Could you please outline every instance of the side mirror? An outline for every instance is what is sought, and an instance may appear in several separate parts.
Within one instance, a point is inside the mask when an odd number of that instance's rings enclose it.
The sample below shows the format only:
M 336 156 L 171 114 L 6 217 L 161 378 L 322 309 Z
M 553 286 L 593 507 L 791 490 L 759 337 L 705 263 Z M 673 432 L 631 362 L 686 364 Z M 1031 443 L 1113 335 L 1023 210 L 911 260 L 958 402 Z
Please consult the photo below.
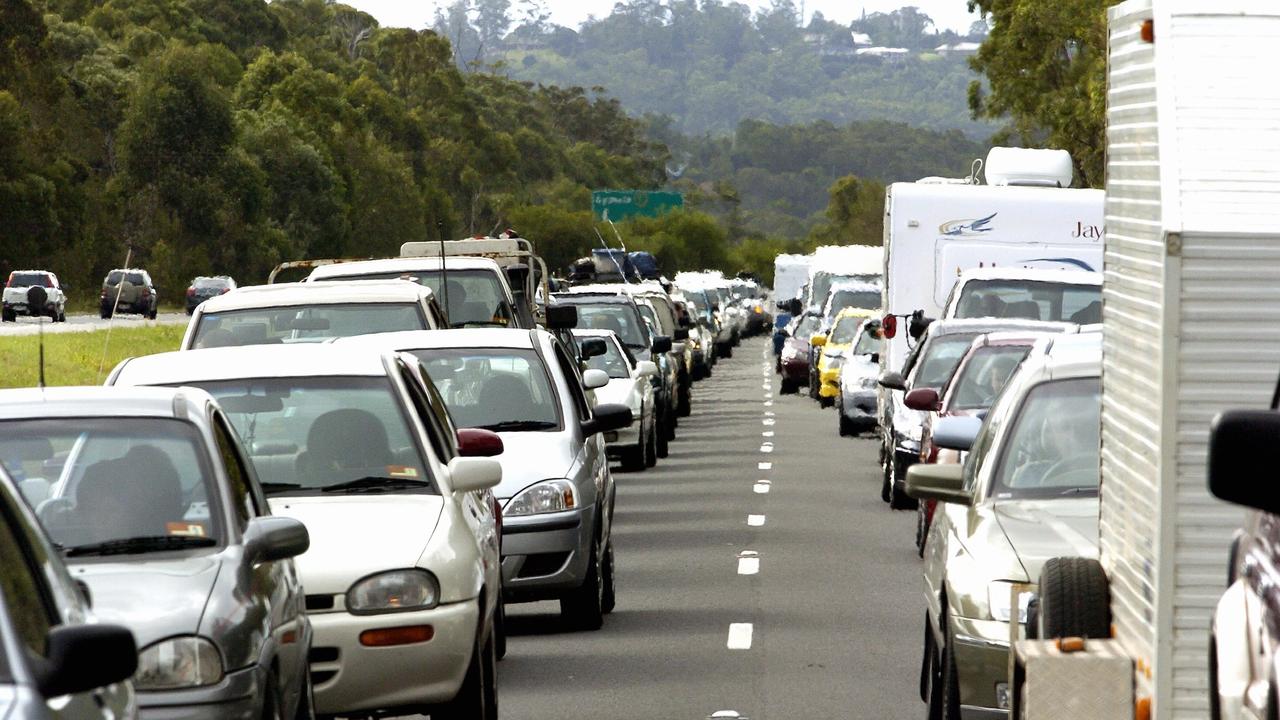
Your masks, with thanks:
M 658 375 L 659 369 L 657 365 L 651 361 L 641 360 L 636 364 L 637 374 L 641 377 L 652 377 Z
M 607 346 L 605 338 L 586 338 L 581 342 L 580 349 L 580 353 L 583 359 L 588 359 L 594 357 L 605 355 L 607 352 Z
M 456 457 L 448 463 L 450 486 L 455 493 L 463 493 L 493 488 L 499 484 L 502 478 L 502 467 L 499 462 L 490 458 L 474 457 Z
M 799 298 L 793 298 L 785 304 L 787 308 L 792 315 L 799 315 L 803 310 L 803 304 Z
M 895 337 L 897 332 L 897 324 L 898 318 L 894 315 L 885 315 L 881 322 L 884 338 L 891 339 Z
M 905 380 L 899 371 L 887 371 L 882 373 L 878 380 L 878 384 L 882 387 L 892 390 L 905 390 Z
M 652 351 L 656 354 L 664 354 L 672 351 L 672 338 L 669 336 L 655 336 L 652 341 Z
M 609 376 L 605 371 L 597 369 L 589 369 L 584 371 L 582 379 L 584 387 L 589 390 L 595 390 L 607 386 L 609 382 Z
M 1211 424 L 1208 452 L 1208 484 L 1211 494 L 1222 500 L 1269 513 L 1280 513 L 1280 497 L 1266 484 L 1257 482 L 1271 471 L 1265 461 L 1269 454 L 1258 451 L 1268 447 L 1280 436 L 1280 413 L 1268 410 L 1231 410 L 1218 415 Z
M 504 453 L 504 444 L 501 437 L 495 432 L 479 428 L 462 428 L 457 430 L 456 435 L 459 455 L 463 457 L 492 457 Z
M 907 393 L 904 398 L 904 404 L 911 409 L 925 412 L 936 411 L 940 409 L 940 399 L 938 391 L 933 388 L 916 388 Z
M 905 483 L 905 488 L 907 495 L 918 500 L 932 500 L 949 503 L 967 505 L 972 504 L 972 496 L 963 489 L 964 470 L 961 464 L 931 464 L 917 463 L 908 468 Z
M 674 330 L 672 337 L 673 341 L 683 342 L 687 340 L 689 336 L 688 328 L 683 326 Z
M 569 305 L 551 305 L 546 308 L 546 326 L 548 330 L 569 330 L 577 327 L 578 321 L 578 313 L 576 307 Z
M 880 363 L 880 355 L 877 351 L 869 354 L 869 359 L 871 363 L 876 364 Z
M 918 340 L 923 336 L 934 319 L 925 317 L 922 310 L 917 310 L 910 318 L 908 331 L 913 339 Z
M 632 424 L 634 418 L 630 408 L 621 404 L 602 404 L 595 408 L 591 419 L 582 422 L 581 427 L 584 435 L 591 436 L 603 432 L 614 431 L 627 427 Z
M 955 416 L 942 418 L 934 424 L 931 435 L 933 444 L 940 448 L 959 451 L 969 451 L 974 443 L 983 423 L 981 418 L 974 416 Z
M 687 313 L 679 317 L 679 323 L 680 327 L 685 328 L 690 328 L 693 324 Z
M 137 668 L 138 653 L 133 633 L 125 627 L 107 624 L 58 625 L 51 629 L 46 637 L 46 663 L 37 680 L 39 691 L 47 698 L 84 692 L 131 678 Z
M 304 524 L 294 518 L 265 516 L 252 519 L 245 530 L 243 541 L 245 549 L 245 555 L 254 563 L 275 561 L 295 557 L 304 553 L 309 547 L 309 534 Z
M 812 347 L 819 348 L 824 347 L 828 341 L 828 337 L 823 334 L 816 334 L 810 337 L 810 344 Z

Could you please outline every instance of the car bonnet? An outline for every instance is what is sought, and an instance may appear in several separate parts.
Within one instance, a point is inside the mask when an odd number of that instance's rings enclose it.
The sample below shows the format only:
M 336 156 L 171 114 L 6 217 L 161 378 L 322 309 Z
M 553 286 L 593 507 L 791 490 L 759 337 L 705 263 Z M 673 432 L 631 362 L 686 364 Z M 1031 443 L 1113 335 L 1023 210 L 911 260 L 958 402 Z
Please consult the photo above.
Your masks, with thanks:
M 499 432 L 504 444 L 504 452 L 495 458 L 502 464 L 503 474 L 502 481 L 493 491 L 496 497 L 504 501 L 533 484 L 546 479 L 570 477 L 576 457 L 573 451 L 573 434 L 568 430 L 561 431 Z
M 72 577 L 88 585 L 94 613 L 103 622 L 120 624 L 130 628 L 140 649 L 166 637 L 196 634 L 222 564 L 221 557 L 216 554 L 190 557 L 143 560 L 136 555 L 127 561 L 101 560 L 73 561 L 68 565 Z
M 1052 557 L 1065 556 L 1098 557 L 1098 531 L 1099 503 L 1097 497 L 1070 497 L 1068 498 L 1007 500 L 996 501 L 994 508 L 996 519 L 1006 536 L 1031 580 L 1037 580 L 1043 564 Z
M 354 581 L 379 571 L 415 567 L 438 524 L 444 501 L 441 496 L 418 493 L 387 493 L 366 495 L 302 496 L 275 496 L 268 501 L 274 514 L 297 519 L 306 526 L 310 537 L 310 549 L 295 560 L 308 594 L 344 594 Z

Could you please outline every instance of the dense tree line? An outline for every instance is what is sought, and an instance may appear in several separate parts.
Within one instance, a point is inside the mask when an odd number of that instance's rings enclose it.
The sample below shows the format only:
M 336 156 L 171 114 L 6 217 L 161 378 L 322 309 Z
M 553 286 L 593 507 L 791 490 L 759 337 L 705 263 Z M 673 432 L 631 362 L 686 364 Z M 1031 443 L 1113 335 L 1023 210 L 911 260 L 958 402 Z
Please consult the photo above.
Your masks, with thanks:
M 664 147 L 646 140 L 643 124 L 626 116 L 618 102 L 585 90 L 524 85 L 497 75 L 460 73 L 449 41 L 433 32 L 382 28 L 367 14 L 323 0 L 0 0 L 0 271 L 29 266 L 52 268 L 84 294 L 92 293 L 105 270 L 121 264 L 131 244 L 136 265 L 148 266 L 172 299 L 196 273 L 225 272 L 256 282 L 278 261 L 298 257 L 393 255 L 403 241 L 463 236 L 516 223 L 533 208 L 584 208 L 591 187 L 654 187 L 663 180 Z M 570 257 L 595 239 L 584 225 L 572 247 L 546 249 L 557 258 Z
M 664 114 L 676 118 L 676 130 L 692 135 L 732 132 L 742 119 L 756 119 L 781 124 L 809 124 L 822 119 L 839 125 L 854 121 L 891 119 L 920 127 L 939 129 L 958 128 L 975 137 L 988 136 L 995 126 L 971 118 L 966 105 L 966 87 L 976 77 L 961 57 L 944 57 L 933 50 L 963 40 L 980 40 L 987 28 L 980 22 L 965 36 L 935 28 L 931 19 L 915 7 L 868 15 L 847 25 L 825 20 L 819 12 L 802 20 L 795 1 L 777 0 L 755 14 L 746 4 L 713 0 L 624 0 L 607 16 L 590 19 L 577 29 L 547 24 L 545 12 L 511 7 L 506 0 L 454 0 L 437 14 L 436 29 L 455 42 L 456 61 L 463 67 L 492 66 L 514 78 L 550 84 L 581 84 L 607 87 L 631 112 Z M 875 45 L 909 49 L 910 55 L 888 60 L 857 56 L 852 32 L 867 35 Z

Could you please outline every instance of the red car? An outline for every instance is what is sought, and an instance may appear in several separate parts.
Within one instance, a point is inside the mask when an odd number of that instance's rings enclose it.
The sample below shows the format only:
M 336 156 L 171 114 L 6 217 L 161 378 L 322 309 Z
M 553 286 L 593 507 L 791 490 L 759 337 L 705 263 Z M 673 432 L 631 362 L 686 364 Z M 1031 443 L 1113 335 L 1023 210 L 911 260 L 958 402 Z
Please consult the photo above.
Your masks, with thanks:
M 810 338 L 819 331 L 822 320 L 820 313 L 806 313 L 794 320 L 788 330 L 788 336 L 785 340 L 778 361 L 778 370 L 781 376 L 780 393 L 785 394 L 794 393 L 801 387 L 808 387 L 810 380 L 810 363 L 811 355 Z
M 903 400 L 907 407 L 929 413 L 922 430 L 920 462 L 950 464 L 962 462 L 961 454 L 957 451 L 938 448 L 932 442 L 932 427 L 939 417 L 976 415 L 986 412 L 1013 373 L 1037 341 L 1047 337 L 1048 332 L 1009 331 L 988 333 L 975 338 L 945 385 L 940 389 L 922 388 L 909 392 Z M 918 506 L 916 541 L 917 551 L 922 554 L 936 502 L 923 500 Z

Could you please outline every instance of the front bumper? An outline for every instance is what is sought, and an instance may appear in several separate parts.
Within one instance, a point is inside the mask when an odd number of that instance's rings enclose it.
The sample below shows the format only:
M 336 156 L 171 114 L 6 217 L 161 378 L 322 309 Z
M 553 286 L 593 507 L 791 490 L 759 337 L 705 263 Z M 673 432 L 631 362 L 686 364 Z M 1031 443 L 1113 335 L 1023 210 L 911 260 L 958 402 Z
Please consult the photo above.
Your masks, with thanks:
M 1001 621 L 963 618 L 951 616 L 949 629 L 958 677 L 961 716 L 966 720 L 1008 718 L 1008 708 L 999 702 L 997 688 L 1008 689 L 1009 675 L 1009 624 Z
M 593 509 L 589 507 L 577 510 L 524 517 L 504 517 L 503 527 L 502 568 L 505 601 L 523 602 L 557 598 L 569 591 L 580 587 L 586 578 L 588 558 L 593 541 Z
M 875 390 L 859 390 L 851 391 L 842 389 L 841 406 L 842 411 L 847 419 L 861 421 L 876 422 L 878 409 L 877 402 L 877 395 Z
M 607 457 L 614 459 L 621 456 L 623 451 L 637 447 L 641 441 L 641 427 L 644 423 L 641 413 L 633 413 L 640 422 L 634 422 L 626 427 L 606 434 L 605 440 Z
M 425 610 L 369 615 L 355 615 L 345 612 L 311 614 L 314 636 L 310 660 L 317 714 L 349 713 L 395 708 L 411 708 L 448 701 L 456 695 L 463 682 L 474 649 L 480 615 L 478 598 Z M 367 630 L 413 626 L 428 625 L 435 629 L 432 638 L 424 642 L 384 647 L 368 647 L 360 643 L 360 634 Z
M 809 377 L 809 364 L 806 358 L 795 357 L 790 359 L 783 359 L 781 362 L 781 374 L 783 379 L 795 382 L 800 384 L 807 385 Z
M 840 372 L 838 368 L 836 369 L 826 369 L 821 371 L 819 377 L 820 381 L 819 392 L 819 397 L 833 399 L 840 394 L 840 387 L 839 382 Z
M 144 720 L 255 720 L 261 717 L 263 704 L 262 695 L 265 684 L 265 673 L 257 665 L 228 673 L 219 684 L 207 687 L 178 690 L 156 691 L 138 691 L 139 717 Z

